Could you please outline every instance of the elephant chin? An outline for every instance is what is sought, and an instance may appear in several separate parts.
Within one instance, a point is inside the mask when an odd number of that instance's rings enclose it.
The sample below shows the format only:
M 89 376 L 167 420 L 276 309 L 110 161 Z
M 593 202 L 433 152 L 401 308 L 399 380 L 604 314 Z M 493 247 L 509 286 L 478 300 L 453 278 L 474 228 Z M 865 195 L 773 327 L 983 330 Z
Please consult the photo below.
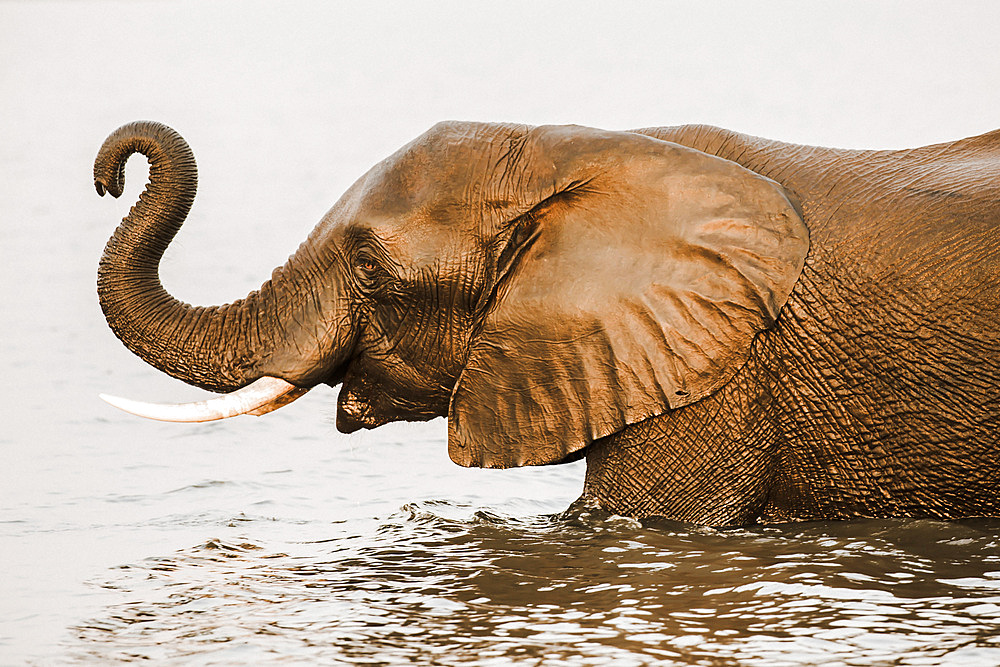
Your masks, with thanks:
M 386 420 L 379 419 L 374 416 L 369 406 L 352 401 L 340 400 L 337 407 L 336 426 L 339 432 L 350 434 L 362 429 L 373 429 L 386 423 Z

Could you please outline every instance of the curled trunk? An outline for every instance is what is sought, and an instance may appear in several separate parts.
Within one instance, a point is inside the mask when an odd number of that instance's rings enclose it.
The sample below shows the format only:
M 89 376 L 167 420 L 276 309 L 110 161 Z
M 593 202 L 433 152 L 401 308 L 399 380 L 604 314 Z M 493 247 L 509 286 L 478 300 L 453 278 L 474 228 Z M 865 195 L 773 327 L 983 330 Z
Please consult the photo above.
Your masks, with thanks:
M 158 274 L 159 260 L 185 219 L 196 193 L 197 175 L 194 157 L 186 142 L 174 130 L 155 122 L 134 122 L 121 127 L 108 137 L 95 160 L 94 175 L 98 193 L 120 196 L 124 188 L 124 165 L 129 156 L 137 152 L 149 158 L 149 184 L 108 242 L 98 268 L 98 290 L 100 302 L 110 327 L 129 349 L 155 367 L 183 381 L 213 391 L 230 392 L 264 376 L 280 377 L 299 386 L 312 386 L 344 356 L 346 332 L 333 330 L 327 325 L 331 317 L 342 323 L 345 318 L 337 315 L 340 299 L 335 284 L 320 280 L 331 273 L 331 259 L 319 257 L 305 245 L 257 291 L 242 299 L 223 306 L 195 307 L 175 299 L 161 285 Z

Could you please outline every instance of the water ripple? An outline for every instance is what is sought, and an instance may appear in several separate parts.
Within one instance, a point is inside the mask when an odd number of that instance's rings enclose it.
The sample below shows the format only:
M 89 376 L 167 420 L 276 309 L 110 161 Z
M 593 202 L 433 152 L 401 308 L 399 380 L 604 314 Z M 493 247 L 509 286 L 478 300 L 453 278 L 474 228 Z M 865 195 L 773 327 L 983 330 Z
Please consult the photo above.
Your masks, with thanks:
M 251 536 L 236 541 L 212 540 L 177 553 L 123 566 L 100 585 L 122 591 L 123 601 L 77 627 L 73 653 L 79 660 L 152 660 L 181 663 L 197 653 L 201 659 L 234 662 L 276 660 L 280 655 L 307 662 L 465 664 L 571 664 L 672 662 L 676 664 L 852 664 L 887 661 L 902 665 L 932 664 L 947 660 L 982 664 L 1000 662 L 1000 560 L 996 537 L 1000 522 L 862 521 L 718 531 L 665 522 L 640 522 L 577 508 L 561 515 L 506 516 L 494 510 L 440 501 L 407 504 L 372 527 L 369 534 L 346 535 L 321 542 L 268 542 Z

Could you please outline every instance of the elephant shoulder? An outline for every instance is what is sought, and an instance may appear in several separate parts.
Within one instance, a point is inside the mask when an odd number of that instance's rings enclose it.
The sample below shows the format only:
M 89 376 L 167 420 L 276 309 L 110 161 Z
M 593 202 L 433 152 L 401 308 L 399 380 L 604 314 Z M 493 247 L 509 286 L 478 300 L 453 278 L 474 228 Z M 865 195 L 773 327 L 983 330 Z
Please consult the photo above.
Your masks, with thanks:
M 764 141 L 759 138 L 715 126 L 704 124 L 687 124 L 678 126 L 640 128 L 631 130 L 631 132 L 679 144 L 710 154 L 731 159 L 727 156 L 752 142 Z
M 677 143 L 734 162 L 747 169 L 772 180 L 793 191 L 801 187 L 808 193 L 812 170 L 826 170 L 830 164 L 852 158 L 862 152 L 797 144 L 769 139 L 714 126 L 697 124 L 668 127 L 658 127 L 637 129 L 631 131 L 666 141 Z

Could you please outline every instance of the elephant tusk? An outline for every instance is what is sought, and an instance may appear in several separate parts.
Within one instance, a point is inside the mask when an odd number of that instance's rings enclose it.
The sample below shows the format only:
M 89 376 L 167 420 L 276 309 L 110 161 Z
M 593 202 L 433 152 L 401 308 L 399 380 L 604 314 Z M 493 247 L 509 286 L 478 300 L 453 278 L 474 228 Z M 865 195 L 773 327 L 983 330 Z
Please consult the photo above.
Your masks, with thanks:
M 102 394 L 100 398 L 117 408 L 135 415 L 151 419 L 174 422 L 205 422 L 223 419 L 243 414 L 262 415 L 290 403 L 310 390 L 306 388 L 300 388 L 276 377 L 263 377 L 241 389 L 209 400 L 179 404 L 160 404 L 148 403 Z

